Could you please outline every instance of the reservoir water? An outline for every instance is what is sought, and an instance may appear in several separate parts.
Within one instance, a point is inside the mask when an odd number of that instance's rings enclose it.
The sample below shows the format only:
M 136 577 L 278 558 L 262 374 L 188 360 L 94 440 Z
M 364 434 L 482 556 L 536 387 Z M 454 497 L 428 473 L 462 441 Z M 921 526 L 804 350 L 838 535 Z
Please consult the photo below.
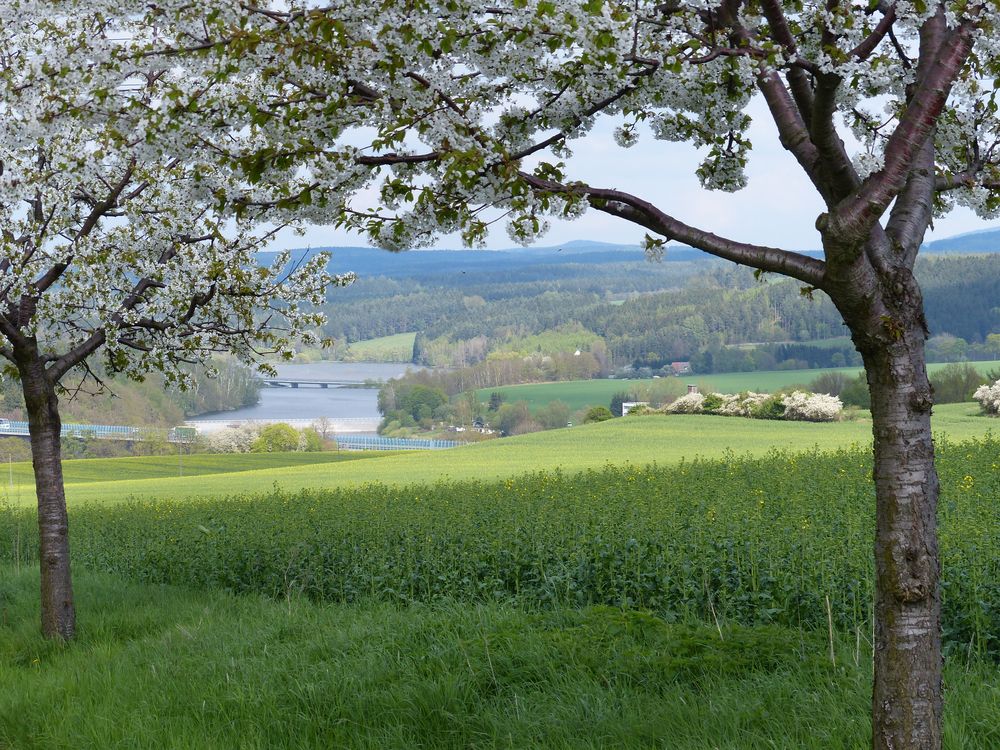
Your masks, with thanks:
M 264 387 L 260 389 L 260 401 L 254 406 L 234 410 L 201 415 L 197 419 L 269 420 L 280 419 L 294 420 L 326 418 L 378 418 L 377 403 L 378 388 L 302 386 L 298 388 L 282 387 Z M 407 363 L 359 363 L 322 362 L 309 364 L 289 364 L 277 365 L 278 375 L 283 378 L 348 382 L 361 384 L 368 380 L 382 381 L 402 375 L 408 370 L 423 369 Z

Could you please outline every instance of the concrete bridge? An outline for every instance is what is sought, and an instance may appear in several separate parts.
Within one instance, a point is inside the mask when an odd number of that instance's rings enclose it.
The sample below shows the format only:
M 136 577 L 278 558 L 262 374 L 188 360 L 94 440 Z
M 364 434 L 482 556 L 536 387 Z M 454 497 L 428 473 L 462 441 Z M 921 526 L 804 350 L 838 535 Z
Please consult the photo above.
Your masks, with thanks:
M 324 389 L 330 388 L 349 387 L 367 387 L 362 383 L 355 381 L 330 380 L 322 379 L 288 378 L 261 376 L 257 378 L 262 387 L 287 388 L 312 387 L 316 387 Z

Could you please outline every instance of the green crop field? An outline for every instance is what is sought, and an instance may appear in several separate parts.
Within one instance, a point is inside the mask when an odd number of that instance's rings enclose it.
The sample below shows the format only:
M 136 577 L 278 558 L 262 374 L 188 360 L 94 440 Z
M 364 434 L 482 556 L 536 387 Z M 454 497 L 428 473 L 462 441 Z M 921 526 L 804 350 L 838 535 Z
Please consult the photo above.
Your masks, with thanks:
M 491 392 L 497 391 L 505 395 L 509 402 L 526 401 L 532 409 L 540 408 L 555 400 L 561 400 L 574 410 L 596 405 L 608 405 L 613 395 L 620 392 L 628 392 L 630 388 L 651 386 L 663 380 L 637 379 L 610 380 L 606 379 L 521 385 L 477 390 L 477 396 L 482 403 L 488 402 Z M 738 393 L 742 391 L 773 392 L 782 388 L 797 385 L 805 386 L 819 375 L 828 372 L 840 372 L 850 377 L 856 377 L 863 370 L 857 367 L 807 370 L 771 371 L 706 375 L 687 375 L 676 379 L 682 384 L 698 384 L 703 392 L 716 391 L 727 393 Z M 970 363 L 983 373 L 1000 368 L 1000 361 Z M 942 364 L 932 364 L 927 367 L 932 374 L 948 365 Z
M 350 602 L 379 599 L 401 604 L 446 599 L 476 602 L 512 602 L 528 607 L 603 605 L 644 609 L 674 620 L 711 622 L 716 615 L 728 622 L 819 628 L 831 617 L 839 630 L 869 632 L 873 586 L 871 535 L 874 513 L 874 488 L 868 449 L 856 447 L 832 452 L 783 453 L 754 458 L 734 457 L 669 466 L 607 467 L 576 474 L 548 471 L 502 480 L 286 491 L 261 486 L 256 494 L 78 506 L 71 508 L 74 561 L 82 567 L 152 583 L 174 584 L 283 597 L 295 592 L 316 600 Z M 1000 486 L 1000 441 L 991 439 L 942 445 L 938 462 L 941 480 L 940 526 L 946 641 L 951 649 L 1000 654 L 1000 527 L 994 522 Z M 27 566 L 35 563 L 37 530 L 32 509 L 0 511 L 0 560 Z
M 354 361 L 396 362 L 410 362 L 413 355 L 413 347 L 416 334 L 412 332 L 354 342 L 349 345 L 346 359 Z
M 830 449 L 871 442 L 870 421 L 863 420 L 823 424 L 742 419 L 701 415 L 650 416 L 617 419 L 602 423 L 491 441 L 446 450 L 380 455 L 369 460 L 274 468 L 199 476 L 67 483 L 67 496 L 71 505 L 89 502 L 119 502 L 131 496 L 175 498 L 265 491 L 276 484 L 284 489 L 341 487 L 375 483 L 395 485 L 451 479 L 482 479 L 510 477 L 532 471 L 557 468 L 570 473 L 612 464 L 675 463 L 684 459 L 720 457 L 727 453 L 762 455 L 771 449 Z M 978 415 L 976 404 L 952 404 L 935 407 L 934 428 L 938 434 L 954 441 L 980 436 L 1000 426 L 999 421 Z M 26 504 L 34 502 L 30 483 L 8 494 L 12 502 Z M 224 467 L 228 457 L 216 456 L 214 466 Z

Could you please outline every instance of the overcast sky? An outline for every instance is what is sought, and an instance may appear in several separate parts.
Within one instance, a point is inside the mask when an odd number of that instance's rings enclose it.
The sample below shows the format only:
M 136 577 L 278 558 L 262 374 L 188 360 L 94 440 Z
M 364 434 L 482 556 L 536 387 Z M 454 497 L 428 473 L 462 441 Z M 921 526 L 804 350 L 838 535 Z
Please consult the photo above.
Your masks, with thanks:
M 613 142 L 611 122 L 599 123 L 587 138 L 575 141 L 568 175 L 596 186 L 627 190 L 651 202 L 682 221 L 737 240 L 797 250 L 819 249 L 820 241 L 813 224 L 823 205 L 793 158 L 781 148 L 768 115 L 756 102 L 750 106 L 754 121 L 749 134 L 754 147 L 748 171 L 749 185 L 737 194 L 703 191 L 694 173 L 699 161 L 698 153 L 688 145 L 657 141 L 647 134 L 631 149 L 622 149 Z M 554 245 L 580 239 L 637 245 L 645 231 L 627 222 L 590 210 L 584 217 L 572 222 L 552 220 L 552 228 L 537 244 Z M 362 237 L 328 227 L 312 227 L 303 238 L 289 233 L 278 236 L 273 248 L 367 245 Z M 958 208 L 936 224 L 927 241 L 1000 225 L 983 221 L 968 209 Z M 513 246 L 502 223 L 498 223 L 490 235 L 489 248 L 504 248 Z M 435 246 L 456 249 L 462 245 L 458 236 L 444 236 Z

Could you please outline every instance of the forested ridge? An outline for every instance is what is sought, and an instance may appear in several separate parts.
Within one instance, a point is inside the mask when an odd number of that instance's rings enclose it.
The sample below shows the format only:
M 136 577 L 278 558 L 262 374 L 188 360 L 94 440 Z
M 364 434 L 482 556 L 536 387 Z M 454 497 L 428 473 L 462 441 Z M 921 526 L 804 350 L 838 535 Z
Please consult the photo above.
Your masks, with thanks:
M 823 341 L 845 336 L 846 331 L 834 307 L 822 292 L 808 292 L 796 281 L 756 275 L 750 270 L 717 261 L 607 262 L 607 254 L 570 256 L 565 262 L 534 263 L 502 270 L 499 257 L 490 258 L 486 268 L 461 270 L 444 276 L 436 259 L 422 276 L 408 257 L 404 275 L 364 277 L 347 290 L 340 290 L 326 307 L 325 335 L 345 343 L 406 332 L 418 332 L 413 361 L 434 365 L 465 366 L 493 355 L 520 351 L 525 337 L 578 327 L 601 339 L 612 367 L 660 368 L 674 361 L 692 361 L 701 372 L 790 367 L 833 366 L 856 363 L 856 354 L 849 340 Z M 994 356 L 985 344 L 988 334 L 1000 332 L 1000 255 L 927 257 L 918 261 L 916 273 L 924 292 L 933 354 L 938 360 Z M 546 355 L 561 352 L 559 337 L 547 338 L 557 349 L 534 348 Z M 387 258 L 381 265 L 391 275 L 395 258 Z

